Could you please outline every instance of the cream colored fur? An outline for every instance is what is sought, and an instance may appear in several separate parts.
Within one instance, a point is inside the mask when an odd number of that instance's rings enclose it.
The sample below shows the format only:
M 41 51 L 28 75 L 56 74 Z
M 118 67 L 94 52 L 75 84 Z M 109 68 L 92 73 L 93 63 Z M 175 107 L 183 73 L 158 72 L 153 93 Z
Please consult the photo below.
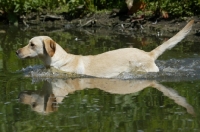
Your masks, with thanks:
M 48 67 L 53 67 L 60 70 L 67 72 L 71 72 L 79 74 L 83 74 L 98 77 L 111 78 L 116 76 L 123 72 L 158 72 L 159 68 L 156 66 L 155 61 L 164 51 L 173 47 L 179 42 L 188 34 L 192 27 L 194 21 L 192 20 L 180 31 L 174 36 L 170 39 L 150 52 L 146 52 L 142 50 L 134 48 L 125 48 L 106 52 L 101 54 L 88 56 L 75 55 L 67 53 L 63 48 L 48 36 L 41 36 L 35 37 L 30 40 L 28 45 L 16 51 L 16 54 L 21 58 L 34 57 L 38 56 L 44 63 Z

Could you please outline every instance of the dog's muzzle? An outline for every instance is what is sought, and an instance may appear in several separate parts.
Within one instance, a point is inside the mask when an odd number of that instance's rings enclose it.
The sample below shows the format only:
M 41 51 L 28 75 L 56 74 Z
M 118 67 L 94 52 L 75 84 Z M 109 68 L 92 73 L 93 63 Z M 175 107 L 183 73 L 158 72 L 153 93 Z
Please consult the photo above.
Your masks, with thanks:
M 22 58 L 24 58 L 21 51 L 23 49 L 21 48 L 17 50 L 16 53 L 17 57 Z
M 20 52 L 21 49 L 19 49 L 16 51 L 16 55 L 19 56 Z

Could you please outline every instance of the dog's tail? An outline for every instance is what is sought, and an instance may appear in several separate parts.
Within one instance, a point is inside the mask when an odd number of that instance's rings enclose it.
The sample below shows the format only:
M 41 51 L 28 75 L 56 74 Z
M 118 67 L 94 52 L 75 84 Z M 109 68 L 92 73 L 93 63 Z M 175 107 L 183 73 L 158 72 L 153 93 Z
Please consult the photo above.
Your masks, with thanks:
M 174 36 L 167 41 L 165 42 L 161 45 L 156 48 L 150 52 L 149 53 L 154 59 L 155 61 L 165 50 L 173 48 L 175 45 L 183 39 L 184 39 L 184 38 L 190 31 L 194 22 L 194 20 L 191 20 L 185 27 Z

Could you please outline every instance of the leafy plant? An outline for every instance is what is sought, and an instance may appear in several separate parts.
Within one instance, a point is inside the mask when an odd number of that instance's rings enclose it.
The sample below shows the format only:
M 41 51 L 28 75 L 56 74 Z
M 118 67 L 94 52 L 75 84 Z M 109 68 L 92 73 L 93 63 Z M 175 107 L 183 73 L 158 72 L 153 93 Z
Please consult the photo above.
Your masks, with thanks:
M 107 10 L 115 8 L 120 8 L 124 7 L 125 1 L 117 0 L 0 0 L 0 13 L 4 16 L 6 17 L 10 24 L 11 23 L 17 23 L 19 18 L 21 15 L 35 11 L 40 12 L 44 10 L 48 10 L 47 11 L 60 13 L 65 12 L 70 12 L 71 16 L 76 15 L 80 16 L 89 12 L 92 12 L 102 10 Z M 179 17 L 184 16 L 198 15 L 200 12 L 200 0 L 181 0 L 183 1 L 175 0 L 132 0 L 132 3 L 139 2 L 144 2 L 146 6 L 145 7 L 146 10 L 151 11 L 155 13 L 157 13 L 167 18 L 169 13 L 169 16 Z
M 146 2 L 148 6 L 147 7 L 148 9 L 155 12 L 159 12 L 161 15 L 163 12 L 164 11 L 170 14 L 170 16 L 179 17 L 183 16 L 187 16 L 196 15 L 200 13 L 200 0 L 192 0 L 194 1 L 186 0 L 181 0 L 183 1 L 175 0 L 145 0 L 145 2 Z
M 46 9 L 50 10 L 54 9 L 64 3 L 65 3 L 65 0 L 0 0 L 0 10 L 4 13 L 3 15 L 8 19 L 9 23 L 17 23 L 20 16 L 26 13 L 28 13 L 32 11 L 37 11 L 41 9 Z

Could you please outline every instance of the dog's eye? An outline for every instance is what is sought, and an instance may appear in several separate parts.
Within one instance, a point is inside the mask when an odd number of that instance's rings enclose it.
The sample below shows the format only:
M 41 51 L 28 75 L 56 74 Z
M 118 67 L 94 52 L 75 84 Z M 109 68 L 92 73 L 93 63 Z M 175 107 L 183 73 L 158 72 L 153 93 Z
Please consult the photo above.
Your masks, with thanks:
M 33 43 L 30 44 L 33 48 L 34 44 Z
M 36 107 L 37 103 L 36 105 L 36 102 L 33 102 L 32 105 L 33 108 Z

